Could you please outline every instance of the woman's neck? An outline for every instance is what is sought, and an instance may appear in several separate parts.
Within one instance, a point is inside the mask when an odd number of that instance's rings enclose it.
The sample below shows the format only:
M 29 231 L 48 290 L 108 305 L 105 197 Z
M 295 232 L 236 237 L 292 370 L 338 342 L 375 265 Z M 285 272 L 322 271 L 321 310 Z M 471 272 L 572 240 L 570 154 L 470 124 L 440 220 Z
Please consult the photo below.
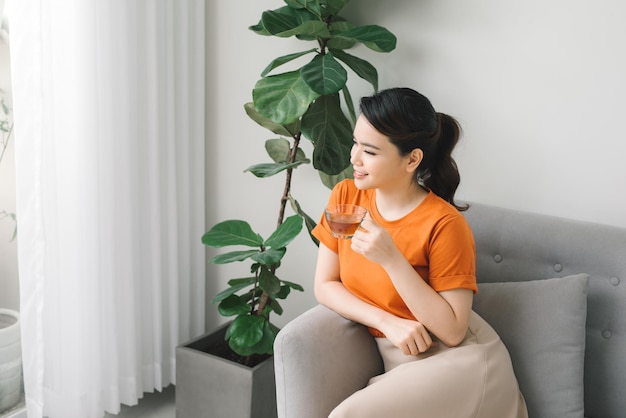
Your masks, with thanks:
M 378 211 L 383 218 L 389 221 L 400 219 L 417 207 L 427 196 L 428 192 L 415 183 L 411 183 L 408 187 L 400 187 L 392 189 L 376 189 L 376 206 Z

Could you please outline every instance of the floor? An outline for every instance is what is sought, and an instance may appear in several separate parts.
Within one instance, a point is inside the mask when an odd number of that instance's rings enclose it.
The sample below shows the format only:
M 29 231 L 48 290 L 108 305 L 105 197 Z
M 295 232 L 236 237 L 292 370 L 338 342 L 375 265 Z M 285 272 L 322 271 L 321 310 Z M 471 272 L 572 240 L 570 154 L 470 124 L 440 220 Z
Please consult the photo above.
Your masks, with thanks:
M 131 407 L 123 405 L 120 413 L 116 415 L 106 414 L 104 418 L 175 418 L 175 385 L 170 385 L 161 392 L 145 393 L 144 398 L 140 400 L 138 405 Z

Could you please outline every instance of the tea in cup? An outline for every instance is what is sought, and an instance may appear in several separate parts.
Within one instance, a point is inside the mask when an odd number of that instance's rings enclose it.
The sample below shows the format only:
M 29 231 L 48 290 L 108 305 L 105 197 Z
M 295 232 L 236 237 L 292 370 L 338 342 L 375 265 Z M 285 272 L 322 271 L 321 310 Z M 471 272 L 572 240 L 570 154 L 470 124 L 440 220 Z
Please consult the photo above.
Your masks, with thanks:
M 333 237 L 346 239 L 352 237 L 367 214 L 367 210 L 363 207 L 351 204 L 339 204 L 331 206 L 325 210 L 325 216 L 330 228 Z

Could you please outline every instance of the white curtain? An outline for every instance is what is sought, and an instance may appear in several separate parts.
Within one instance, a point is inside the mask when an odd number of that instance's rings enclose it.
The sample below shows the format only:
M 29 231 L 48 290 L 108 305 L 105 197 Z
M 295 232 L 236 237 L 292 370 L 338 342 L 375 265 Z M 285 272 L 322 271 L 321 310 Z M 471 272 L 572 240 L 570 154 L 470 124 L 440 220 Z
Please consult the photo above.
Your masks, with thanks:
M 119 412 L 120 404 L 135 405 L 144 392 L 159 390 L 175 381 L 175 347 L 181 342 L 204 331 L 204 250 L 199 240 L 204 230 L 204 0 L 14 0 L 11 5 L 10 40 L 15 130 L 19 267 L 25 392 L 28 418 L 91 418 Z

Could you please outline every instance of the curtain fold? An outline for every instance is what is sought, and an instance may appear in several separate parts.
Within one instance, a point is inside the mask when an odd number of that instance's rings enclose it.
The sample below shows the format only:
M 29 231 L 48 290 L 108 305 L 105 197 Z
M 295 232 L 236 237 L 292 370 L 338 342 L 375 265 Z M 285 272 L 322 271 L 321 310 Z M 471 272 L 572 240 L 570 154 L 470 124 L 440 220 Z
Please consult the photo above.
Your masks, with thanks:
M 204 0 L 101 1 L 97 0 L 20 0 L 12 4 L 10 37 L 15 131 L 19 268 L 25 393 L 29 418 L 90 418 L 119 412 L 121 402 L 132 406 L 145 393 L 175 383 L 175 346 L 204 331 L 204 250 L 199 239 L 204 230 Z

